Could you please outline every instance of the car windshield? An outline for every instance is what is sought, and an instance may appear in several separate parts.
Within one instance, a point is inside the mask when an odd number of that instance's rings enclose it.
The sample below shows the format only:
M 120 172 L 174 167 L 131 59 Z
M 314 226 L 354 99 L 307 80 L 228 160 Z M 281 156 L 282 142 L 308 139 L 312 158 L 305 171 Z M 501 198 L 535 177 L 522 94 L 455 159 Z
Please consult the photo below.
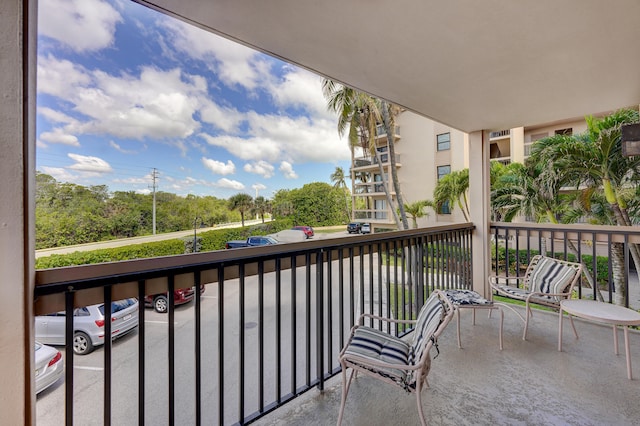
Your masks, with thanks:
M 137 299 L 133 298 L 128 298 L 130 299 L 125 299 L 113 302 L 112 303 L 112 313 L 115 313 L 134 305 L 137 301 Z M 99 305 L 99 309 L 102 315 L 104 316 L 104 305 Z
M 270 244 L 277 244 L 280 242 L 274 238 L 270 237 L 264 237 L 266 241 L 267 240 L 268 240 Z

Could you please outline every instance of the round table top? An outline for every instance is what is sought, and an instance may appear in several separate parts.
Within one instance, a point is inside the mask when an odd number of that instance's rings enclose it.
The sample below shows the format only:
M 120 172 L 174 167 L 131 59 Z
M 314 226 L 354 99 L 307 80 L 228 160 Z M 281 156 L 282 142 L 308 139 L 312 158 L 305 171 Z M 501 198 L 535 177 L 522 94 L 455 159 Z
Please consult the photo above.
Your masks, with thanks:
M 560 303 L 562 310 L 576 316 L 587 319 L 608 323 L 620 325 L 640 325 L 640 313 L 632 309 L 621 306 L 608 303 L 590 300 L 573 299 L 569 300 L 562 300 Z

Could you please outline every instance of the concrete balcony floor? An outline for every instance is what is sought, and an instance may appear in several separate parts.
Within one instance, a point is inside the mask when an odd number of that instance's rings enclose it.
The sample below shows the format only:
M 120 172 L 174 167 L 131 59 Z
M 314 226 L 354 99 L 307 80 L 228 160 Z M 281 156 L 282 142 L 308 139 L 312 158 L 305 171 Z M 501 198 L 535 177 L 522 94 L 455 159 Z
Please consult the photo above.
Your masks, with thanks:
M 504 350 L 500 351 L 498 345 L 499 314 L 487 319 L 486 312 L 477 311 L 474 327 L 470 311 L 461 311 L 462 350 L 457 347 L 455 316 L 439 340 L 440 354 L 433 362 L 429 378 L 430 388 L 423 390 L 422 398 L 427 424 L 436 425 L 640 425 L 640 333 L 631 329 L 629 335 L 634 380 L 627 380 L 623 332 L 619 330 L 619 356 L 614 355 L 612 327 L 574 319 L 579 336 L 577 341 L 565 316 L 562 353 L 557 351 L 558 316 L 550 312 L 535 311 L 530 327 L 527 342 L 521 339 L 522 323 L 513 313 L 505 310 Z M 360 374 L 352 385 L 348 396 L 343 425 L 419 425 L 415 395 Z M 341 397 L 341 375 L 326 383 L 325 392 L 311 391 L 254 423 L 260 425 L 327 425 L 336 423 Z

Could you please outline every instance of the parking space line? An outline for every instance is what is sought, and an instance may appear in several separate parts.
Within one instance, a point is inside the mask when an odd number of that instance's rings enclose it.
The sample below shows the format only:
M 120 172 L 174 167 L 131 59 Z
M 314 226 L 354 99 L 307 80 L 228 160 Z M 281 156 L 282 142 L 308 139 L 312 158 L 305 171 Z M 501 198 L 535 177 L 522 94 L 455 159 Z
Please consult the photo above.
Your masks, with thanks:
M 168 321 L 161 321 L 145 320 L 145 324 L 149 323 L 154 324 L 168 324 Z M 177 324 L 177 322 L 174 322 L 174 324 Z
M 97 371 L 102 371 L 105 369 L 101 367 L 96 367 L 78 366 L 74 366 L 74 369 L 84 370 Z
M 201 296 L 201 298 L 210 299 L 217 299 L 217 296 L 203 296 L 205 295 Z

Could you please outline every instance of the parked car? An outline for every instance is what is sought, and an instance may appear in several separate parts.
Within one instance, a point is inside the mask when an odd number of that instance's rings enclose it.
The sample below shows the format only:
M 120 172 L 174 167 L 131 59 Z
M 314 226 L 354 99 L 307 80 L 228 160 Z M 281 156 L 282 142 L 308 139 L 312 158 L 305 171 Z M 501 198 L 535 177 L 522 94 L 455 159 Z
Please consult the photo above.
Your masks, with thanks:
M 371 228 L 369 223 L 362 223 L 361 226 L 360 231 L 362 234 L 366 234 L 371 233 Z
M 291 229 L 296 230 L 300 230 L 304 232 L 307 238 L 310 238 L 314 236 L 314 231 L 312 227 L 310 226 L 295 226 Z
M 352 222 L 347 225 L 347 230 L 349 234 L 354 233 L 360 233 L 361 229 L 361 223 L 357 222 Z
M 161 294 L 150 295 L 146 295 L 144 299 L 145 307 L 153 307 L 156 312 L 160 313 L 164 313 L 168 312 L 169 301 L 168 298 L 168 293 L 159 293 Z M 195 291 L 195 287 L 184 289 L 178 289 L 174 290 L 174 306 L 178 306 L 189 302 L 194 299 Z M 204 294 L 205 287 L 202 283 L 200 290 L 200 294 Z
M 105 332 L 104 327 L 105 321 L 104 304 L 98 304 L 74 309 L 73 328 L 74 328 L 73 345 L 74 352 L 79 355 L 84 355 L 92 352 L 95 347 L 104 344 Z M 112 302 L 111 330 L 113 339 L 123 336 L 138 326 L 138 301 L 134 298 L 130 298 Z M 36 340 L 44 344 L 65 345 L 65 331 L 66 315 L 63 311 L 47 315 L 35 317 L 35 334 Z
M 280 242 L 273 237 L 265 236 L 252 236 L 244 240 L 235 240 L 226 242 L 225 247 L 227 249 L 266 245 L 277 244 Z
M 64 364 L 60 351 L 50 346 L 44 345 L 36 340 L 35 345 L 35 378 L 36 394 L 40 393 L 55 383 L 63 376 L 64 370 Z

